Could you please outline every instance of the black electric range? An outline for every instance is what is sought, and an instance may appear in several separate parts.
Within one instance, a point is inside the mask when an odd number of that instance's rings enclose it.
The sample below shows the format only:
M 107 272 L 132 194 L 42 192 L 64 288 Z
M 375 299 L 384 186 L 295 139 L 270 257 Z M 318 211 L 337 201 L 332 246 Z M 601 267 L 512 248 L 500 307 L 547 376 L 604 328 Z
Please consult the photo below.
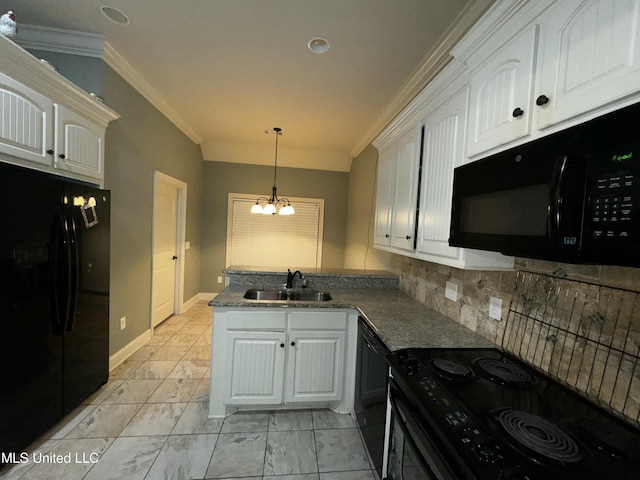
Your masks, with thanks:
M 564 386 L 532 369 L 515 357 L 496 349 L 407 349 L 390 353 L 387 357 L 391 370 L 390 389 L 392 406 L 396 403 L 404 405 L 405 412 L 397 415 L 415 426 L 405 429 L 405 436 L 410 434 L 418 456 L 422 453 L 425 474 L 416 478 L 519 480 L 594 479 L 640 479 L 640 430 L 587 401 Z M 411 478 L 409 474 L 390 473 L 388 478 Z

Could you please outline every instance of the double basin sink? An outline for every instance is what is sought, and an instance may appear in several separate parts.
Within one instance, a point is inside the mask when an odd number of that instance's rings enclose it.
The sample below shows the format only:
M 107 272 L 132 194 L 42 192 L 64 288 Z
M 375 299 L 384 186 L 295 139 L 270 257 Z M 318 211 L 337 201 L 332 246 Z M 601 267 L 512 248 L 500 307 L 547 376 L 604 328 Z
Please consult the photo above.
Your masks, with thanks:
M 314 302 L 320 302 L 332 300 L 331 293 L 312 290 L 310 291 L 291 291 L 276 289 L 265 289 L 256 288 L 247 290 L 244 296 L 245 299 L 256 300 L 280 300 Z

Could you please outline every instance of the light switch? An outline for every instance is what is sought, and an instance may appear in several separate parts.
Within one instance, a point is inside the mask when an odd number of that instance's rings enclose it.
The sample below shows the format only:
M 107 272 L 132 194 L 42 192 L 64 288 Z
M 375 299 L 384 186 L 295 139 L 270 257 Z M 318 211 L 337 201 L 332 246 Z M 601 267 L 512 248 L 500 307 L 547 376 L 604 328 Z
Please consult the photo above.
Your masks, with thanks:
M 191 245 L 190 246 L 190 241 L 186 241 L 185 244 L 185 248 L 186 250 L 190 249 Z
M 502 306 L 502 299 L 495 297 L 490 297 L 489 316 L 497 320 L 501 320 Z
M 458 287 L 459 286 L 455 283 L 447 281 L 446 283 L 445 292 L 445 297 L 454 301 L 457 301 Z

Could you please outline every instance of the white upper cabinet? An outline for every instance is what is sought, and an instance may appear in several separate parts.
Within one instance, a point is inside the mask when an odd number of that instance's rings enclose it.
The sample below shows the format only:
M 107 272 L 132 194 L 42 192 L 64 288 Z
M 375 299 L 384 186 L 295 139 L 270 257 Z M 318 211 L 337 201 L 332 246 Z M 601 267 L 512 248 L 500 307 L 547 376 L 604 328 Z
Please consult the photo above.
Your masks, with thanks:
M 55 164 L 56 168 L 98 180 L 102 182 L 104 175 L 104 140 L 106 129 L 89 121 L 60 105 L 55 105 L 56 126 L 55 131 Z
M 544 105 L 539 109 L 537 125 L 540 129 L 582 114 L 592 109 L 637 92 L 640 88 L 640 0 L 564 0 L 556 3 L 541 19 L 542 30 L 539 61 L 540 83 L 536 93 L 536 101 Z
M 24 166 L 66 177 L 81 180 L 102 186 L 104 178 L 104 138 L 108 123 L 118 118 L 117 114 L 59 74 L 44 66 L 40 61 L 7 38 L 0 35 L 0 130 L 0 161 Z
M 395 156 L 395 143 L 380 153 L 378 157 L 376 207 L 374 227 L 374 244 L 380 246 L 389 246 L 391 242 L 391 225 L 393 209 L 393 204 L 395 188 L 396 165 Z
M 400 138 L 396 145 L 396 174 L 391 233 L 391 246 L 407 250 L 413 250 L 415 241 L 416 215 L 418 184 L 418 176 L 420 161 L 421 127 L 412 129 Z
M 490 151 L 496 151 L 552 133 L 638 101 L 640 89 L 640 0 L 574 0 L 529 2 L 512 0 L 497 3 L 462 42 L 462 46 L 453 53 L 470 66 L 471 95 L 467 155 L 475 159 Z M 506 43 L 499 45 L 500 39 L 506 39 Z
M 45 165 L 52 165 L 53 159 L 53 152 L 46 152 L 52 148 L 52 132 L 53 104 L 50 99 L 25 86 L 0 72 L 0 152 L 7 155 L 22 158 L 30 162 Z
M 474 73 L 471 79 L 470 123 L 468 153 L 471 156 L 500 144 L 504 144 L 529 135 L 531 131 L 531 118 L 530 111 L 533 83 L 533 72 L 538 29 L 535 25 L 528 28 L 508 44 L 497 52 Z
M 425 119 L 424 128 L 422 178 L 418 234 L 416 251 L 431 259 L 432 256 L 456 261 L 460 260 L 462 249 L 448 246 L 448 241 L 450 230 L 450 218 L 454 168 L 462 163 L 464 156 L 464 140 L 467 112 L 468 88 L 464 88 L 448 100 Z
M 536 139 L 636 102 L 640 101 L 640 0 L 502 0 L 496 2 L 452 50 L 453 59 L 372 143 L 379 149 L 378 190 L 374 244 L 378 248 L 459 268 L 496 270 L 513 269 L 513 258 L 477 250 L 453 248 L 448 245 L 454 168 L 462 164 L 525 142 Z M 424 127 L 421 159 L 418 139 Z M 417 239 L 412 239 L 418 213 Z M 421 191 L 417 201 L 417 188 Z
M 388 247 L 405 250 L 413 250 L 415 241 L 416 215 L 420 157 L 421 127 L 417 126 L 398 136 L 395 141 L 381 151 L 378 161 L 376 209 L 374 231 L 374 245 L 381 247 Z

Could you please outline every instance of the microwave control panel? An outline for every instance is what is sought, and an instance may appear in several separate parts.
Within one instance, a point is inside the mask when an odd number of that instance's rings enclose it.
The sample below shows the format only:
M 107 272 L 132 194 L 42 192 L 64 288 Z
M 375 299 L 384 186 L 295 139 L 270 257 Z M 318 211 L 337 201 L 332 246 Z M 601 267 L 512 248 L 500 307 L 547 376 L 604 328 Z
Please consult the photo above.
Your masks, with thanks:
M 632 234 L 631 229 L 632 225 L 634 196 L 633 192 L 634 174 L 625 172 L 597 178 L 596 189 L 591 198 L 592 237 L 596 239 L 605 238 L 629 238 Z
M 637 164 L 640 160 L 640 146 L 630 146 L 591 157 L 588 168 L 587 203 L 585 210 L 585 227 L 583 239 L 583 251 L 589 256 L 590 252 L 596 254 L 592 260 L 597 260 L 597 252 L 605 252 L 609 255 L 616 253 L 615 249 L 624 248 L 619 255 L 629 255 L 628 247 L 638 245 L 640 240 L 640 231 L 638 227 L 640 216 L 637 205 L 640 205 L 640 169 Z

